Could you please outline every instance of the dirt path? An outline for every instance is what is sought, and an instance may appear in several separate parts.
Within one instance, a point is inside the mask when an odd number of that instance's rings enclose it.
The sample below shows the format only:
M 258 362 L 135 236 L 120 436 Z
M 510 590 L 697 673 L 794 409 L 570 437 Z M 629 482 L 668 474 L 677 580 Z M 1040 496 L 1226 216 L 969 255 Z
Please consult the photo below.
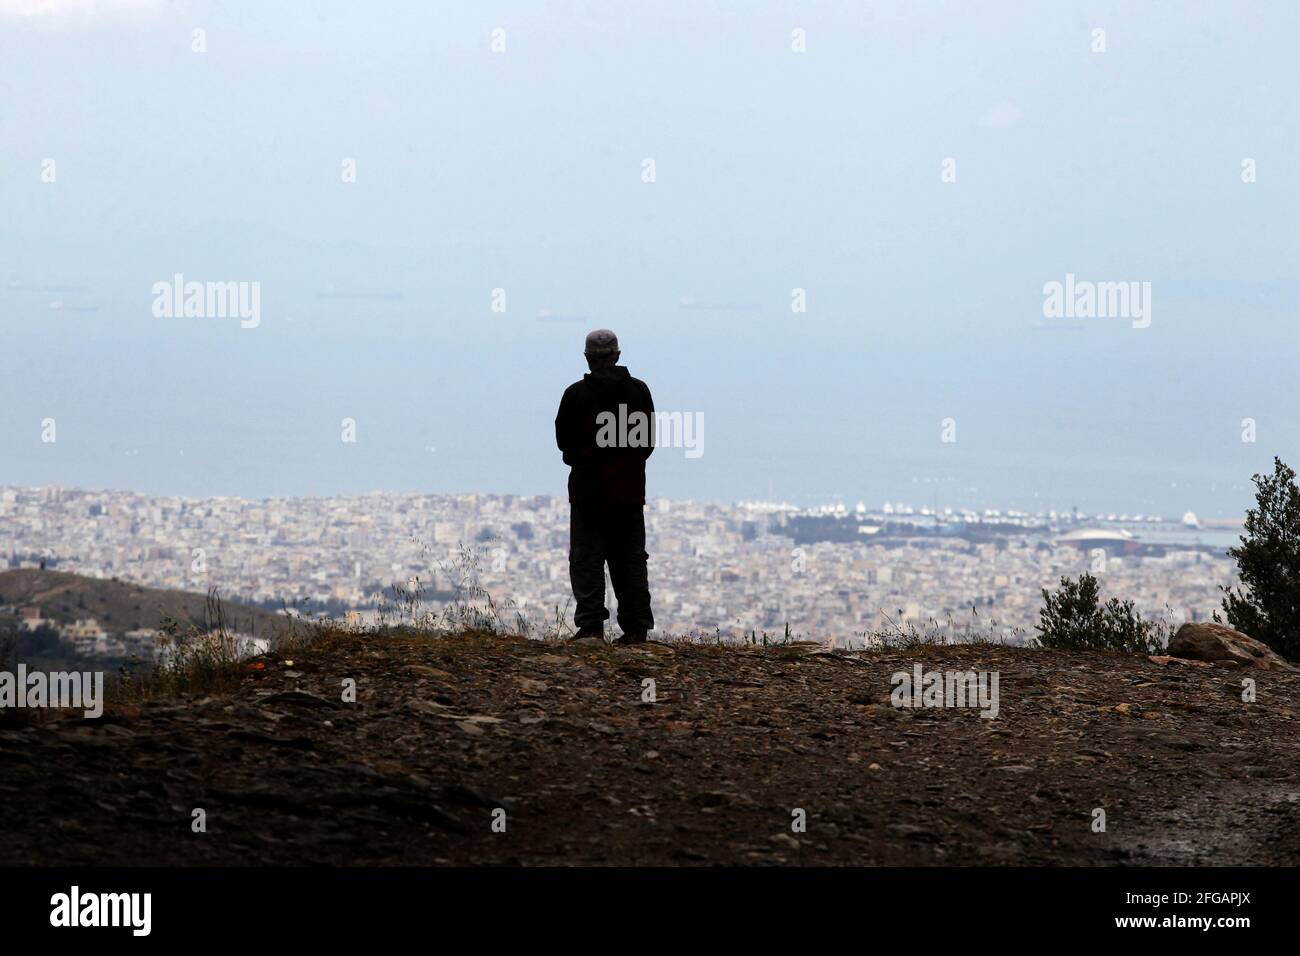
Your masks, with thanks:
M 789 649 L 652 646 L 636 649 L 566 646 L 502 638 L 411 639 L 335 637 L 288 663 L 271 657 L 228 697 L 147 705 L 134 713 L 0 730 L 0 863 L 671 864 L 1300 864 L 1300 674 L 1257 672 L 1257 703 L 1242 704 L 1240 671 L 1156 665 L 1145 659 L 980 646 L 931 648 L 847 657 Z M 997 671 L 1000 713 L 988 721 L 970 709 L 897 709 L 890 703 L 891 675 L 919 663 L 927 670 Z M 341 702 L 344 679 L 356 680 L 357 703 Z M 207 833 L 190 830 L 195 807 L 206 811 Z M 807 817 L 804 833 L 791 830 L 798 809 Z M 655 702 L 645 702 L 646 679 L 654 680 Z M 1105 812 L 1105 832 L 1094 831 L 1098 809 Z

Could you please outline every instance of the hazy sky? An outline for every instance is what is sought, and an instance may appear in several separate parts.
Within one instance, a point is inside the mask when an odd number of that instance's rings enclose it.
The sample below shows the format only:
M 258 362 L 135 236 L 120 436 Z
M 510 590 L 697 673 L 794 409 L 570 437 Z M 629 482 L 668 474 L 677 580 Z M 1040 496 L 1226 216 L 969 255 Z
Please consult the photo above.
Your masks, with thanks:
M 562 389 L 583 373 L 582 338 L 592 326 L 615 329 L 631 372 L 650 383 L 658 408 L 704 415 L 704 455 L 661 448 L 649 464 L 649 493 L 681 498 L 975 505 L 1236 514 L 1249 502 L 1249 477 L 1278 455 L 1300 465 L 1296 370 L 1300 354 L 1300 110 L 1296 96 L 1300 3 L 1279 2 L 547 2 L 153 2 L 149 0 L 0 0 L 0 484 L 58 484 L 184 494 L 328 494 L 391 490 L 563 493 L 565 475 L 551 425 Z M 155 318 L 152 286 L 179 273 L 188 280 L 260 283 L 260 325 L 241 329 L 238 318 Z M 1151 282 L 1151 320 L 1044 318 L 1044 285 L 1070 273 L 1082 280 Z M 356 443 L 341 441 L 341 419 L 356 419 Z M 806 289 L 807 312 L 791 311 L 793 289 Z M 1257 442 L 1242 442 L 1244 418 L 1255 419 Z M 955 419 L 956 442 L 941 441 L 943 419 Z M 495 288 L 506 290 L 506 312 L 491 311 Z

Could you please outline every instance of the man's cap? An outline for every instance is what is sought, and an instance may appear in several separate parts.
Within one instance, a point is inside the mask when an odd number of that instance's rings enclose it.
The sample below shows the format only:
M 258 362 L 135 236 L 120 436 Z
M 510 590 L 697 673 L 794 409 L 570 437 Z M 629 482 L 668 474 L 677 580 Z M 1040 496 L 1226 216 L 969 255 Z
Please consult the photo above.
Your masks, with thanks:
M 591 332 L 586 336 L 584 354 L 592 357 L 608 355 L 620 351 L 617 337 L 614 332 L 607 329 L 598 329 Z

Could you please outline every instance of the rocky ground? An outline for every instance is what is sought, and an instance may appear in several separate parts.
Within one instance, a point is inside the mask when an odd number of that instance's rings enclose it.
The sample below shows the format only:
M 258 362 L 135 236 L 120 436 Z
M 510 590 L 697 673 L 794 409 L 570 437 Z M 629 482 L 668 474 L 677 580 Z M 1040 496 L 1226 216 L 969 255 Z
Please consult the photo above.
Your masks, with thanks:
M 1300 858 L 1300 674 L 1157 662 L 1145 658 L 980 646 L 929 647 L 841 656 L 806 647 L 755 648 L 651 644 L 636 648 L 566 645 L 500 637 L 404 638 L 337 634 L 321 639 L 290 661 L 272 655 L 252 663 L 228 695 L 117 708 L 95 722 L 68 717 L 0 728 L 0 863 L 83 864 L 946 864 L 1298 864 Z M 925 668 L 998 671 L 1001 709 L 991 721 L 968 709 L 897 709 L 890 704 L 891 674 Z M 1257 702 L 1242 702 L 1242 677 L 1257 681 Z M 356 703 L 343 702 L 344 680 L 356 680 Z M 196 807 L 206 813 L 206 833 L 191 829 Z M 806 813 L 806 832 L 791 831 L 796 808 Z M 1097 807 L 1105 812 L 1105 832 L 1094 832 Z M 647 678 L 654 680 L 655 703 L 645 701 Z

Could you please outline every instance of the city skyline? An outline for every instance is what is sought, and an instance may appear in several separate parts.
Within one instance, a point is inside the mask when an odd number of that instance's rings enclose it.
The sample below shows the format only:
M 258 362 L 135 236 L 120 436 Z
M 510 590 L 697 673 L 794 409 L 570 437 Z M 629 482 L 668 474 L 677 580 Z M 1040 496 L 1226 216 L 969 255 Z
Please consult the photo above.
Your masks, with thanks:
M 444 595 L 469 574 L 491 594 L 508 619 L 522 613 L 532 630 L 545 630 L 570 609 L 567 550 L 568 504 L 562 496 L 376 494 L 351 498 L 273 499 L 251 502 L 235 498 L 185 499 L 62 489 L 0 488 L 0 542 L 7 563 L 33 567 L 48 557 L 51 568 L 177 590 L 205 591 L 216 587 L 229 598 L 277 608 L 283 605 L 375 611 L 382 595 L 401 605 L 390 589 L 413 584 Z M 966 537 L 929 534 L 923 523 L 856 540 L 819 539 L 786 523 L 789 516 L 759 504 L 716 505 L 650 498 L 645 513 L 659 631 L 668 634 L 780 634 L 787 624 L 795 634 L 843 646 L 896 620 L 920 628 L 937 627 L 954 639 L 974 632 L 1019 643 L 1032 636 L 1041 592 L 1066 575 L 1095 572 L 1109 593 L 1130 595 L 1147 618 L 1174 623 L 1209 618 L 1236 571 L 1224 547 L 1210 547 L 1190 528 L 1145 551 L 1083 547 L 1050 529 L 1090 524 L 992 521 L 988 532 Z M 427 602 L 436 611 L 445 598 Z

